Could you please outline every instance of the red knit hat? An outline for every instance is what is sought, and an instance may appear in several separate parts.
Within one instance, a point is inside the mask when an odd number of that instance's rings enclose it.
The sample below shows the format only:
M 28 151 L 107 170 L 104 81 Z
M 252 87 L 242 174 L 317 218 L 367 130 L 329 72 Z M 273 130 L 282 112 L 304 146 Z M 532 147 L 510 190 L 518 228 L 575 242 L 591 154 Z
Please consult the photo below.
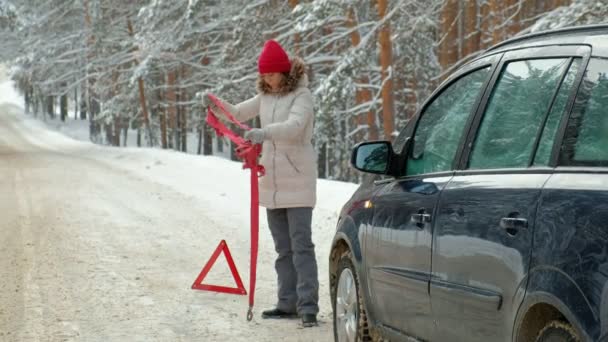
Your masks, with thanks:
M 287 54 L 284 50 L 279 43 L 273 40 L 269 40 L 265 42 L 262 52 L 259 57 L 258 62 L 259 74 L 278 72 L 289 72 L 291 69 L 291 63 Z

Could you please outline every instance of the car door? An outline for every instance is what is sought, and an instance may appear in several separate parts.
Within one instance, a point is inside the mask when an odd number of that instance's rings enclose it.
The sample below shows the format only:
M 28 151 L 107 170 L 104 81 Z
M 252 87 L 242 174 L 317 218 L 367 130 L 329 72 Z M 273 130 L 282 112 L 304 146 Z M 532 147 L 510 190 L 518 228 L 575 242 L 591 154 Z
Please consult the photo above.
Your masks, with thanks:
M 500 57 L 494 56 L 476 62 L 455 76 L 425 105 L 407 149 L 407 170 L 403 170 L 403 177 L 383 181 L 376 186 L 381 187 L 372 200 L 373 213 L 366 245 L 366 261 L 369 283 L 371 303 L 374 316 L 382 326 L 394 332 L 429 339 L 433 330 L 428 289 L 431 266 L 431 241 L 433 216 L 440 192 L 451 178 L 460 147 L 480 99 L 482 91 L 489 81 L 493 66 Z
M 608 333 L 608 112 L 608 57 L 591 57 L 568 120 L 563 120 L 564 136 L 562 145 L 557 143 L 558 163 L 554 173 L 543 189 L 535 234 L 528 289 L 529 298 L 535 298 L 540 293 L 558 303 L 562 303 L 569 311 L 568 321 L 581 332 L 581 338 L 585 340 L 598 341 L 601 335 Z
M 591 52 L 584 46 L 534 48 L 506 52 L 492 81 L 492 86 L 484 97 L 468 136 L 460 167 L 443 191 L 438 206 L 433 238 L 432 269 L 430 288 L 433 315 L 437 323 L 434 341 L 511 341 L 513 322 L 525 293 L 536 213 L 542 188 L 553 171 L 548 162 L 560 118 L 567 109 L 581 74 L 581 61 Z

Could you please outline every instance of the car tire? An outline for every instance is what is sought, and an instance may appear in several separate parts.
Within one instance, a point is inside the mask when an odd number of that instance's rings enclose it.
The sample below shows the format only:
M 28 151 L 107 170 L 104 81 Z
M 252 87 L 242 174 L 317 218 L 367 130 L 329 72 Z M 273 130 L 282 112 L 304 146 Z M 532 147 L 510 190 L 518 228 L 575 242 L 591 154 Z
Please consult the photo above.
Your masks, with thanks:
M 359 279 L 358 275 L 352 261 L 352 256 L 350 252 L 345 252 L 341 257 L 338 263 L 337 274 L 337 279 L 334 290 L 335 295 L 332 305 L 333 309 L 333 320 L 334 340 L 337 342 L 360 342 L 373 341 L 368 328 L 366 313 L 360 292 Z
M 539 333 L 536 339 L 536 342 L 577 342 L 581 341 L 578 335 L 574 329 L 570 324 L 560 321 L 552 321 L 547 324 Z

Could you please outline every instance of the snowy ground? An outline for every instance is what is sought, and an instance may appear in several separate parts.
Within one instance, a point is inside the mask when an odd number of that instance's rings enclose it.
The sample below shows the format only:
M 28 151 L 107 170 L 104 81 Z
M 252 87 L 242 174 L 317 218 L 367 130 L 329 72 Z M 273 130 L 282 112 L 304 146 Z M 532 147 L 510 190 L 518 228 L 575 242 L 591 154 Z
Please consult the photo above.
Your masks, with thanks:
M 192 291 L 190 286 L 221 239 L 226 239 L 247 288 L 249 263 L 249 194 L 248 173 L 239 164 L 218 157 L 203 157 L 153 149 L 119 148 L 103 147 L 72 139 L 23 114 L 7 83 L 0 83 L 0 123 L 0 278 L 0 341 L 332 341 L 331 316 L 328 289 L 328 254 L 339 208 L 357 188 L 354 184 L 320 181 L 318 187 L 319 202 L 314 212 L 313 233 L 319 266 L 321 307 L 319 328 L 301 329 L 298 321 L 262 321 L 258 315 L 262 309 L 272 307 L 275 301 L 276 278 L 273 265 L 275 254 L 263 211 L 261 211 L 259 270 L 254 322 L 246 322 L 247 297 Z M 208 282 L 229 285 L 233 282 L 225 263 L 221 257 L 208 278 Z

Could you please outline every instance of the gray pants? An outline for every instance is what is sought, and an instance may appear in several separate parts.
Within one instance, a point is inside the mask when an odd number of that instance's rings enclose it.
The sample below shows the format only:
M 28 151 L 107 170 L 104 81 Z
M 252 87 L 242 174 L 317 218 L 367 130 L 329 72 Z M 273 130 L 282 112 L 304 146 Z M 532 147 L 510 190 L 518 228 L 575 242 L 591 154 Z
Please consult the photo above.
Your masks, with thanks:
M 319 287 L 317 266 L 311 232 L 312 208 L 289 208 L 285 209 L 267 209 L 268 222 L 278 256 L 275 263 L 275 267 L 278 277 L 278 299 L 277 308 L 286 312 L 296 312 L 301 314 L 318 314 L 318 291 Z

